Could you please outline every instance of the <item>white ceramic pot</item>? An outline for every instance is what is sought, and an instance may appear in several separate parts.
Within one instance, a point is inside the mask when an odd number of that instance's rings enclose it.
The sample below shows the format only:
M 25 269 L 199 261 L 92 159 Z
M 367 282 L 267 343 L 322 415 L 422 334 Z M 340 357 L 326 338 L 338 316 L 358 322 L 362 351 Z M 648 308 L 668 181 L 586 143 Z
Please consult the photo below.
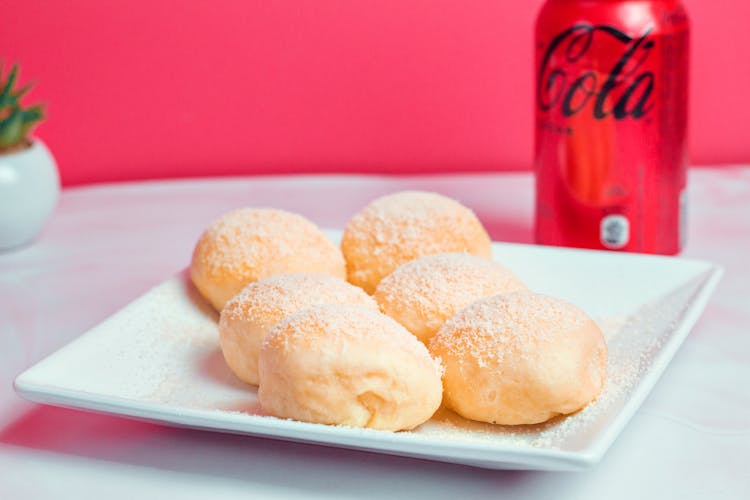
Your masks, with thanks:
M 5 250 L 23 245 L 31 241 L 41 230 L 51 214 L 59 197 L 60 189 L 59 176 L 55 160 L 43 142 L 34 138 L 30 147 L 11 153 L 0 153 L 0 250 Z

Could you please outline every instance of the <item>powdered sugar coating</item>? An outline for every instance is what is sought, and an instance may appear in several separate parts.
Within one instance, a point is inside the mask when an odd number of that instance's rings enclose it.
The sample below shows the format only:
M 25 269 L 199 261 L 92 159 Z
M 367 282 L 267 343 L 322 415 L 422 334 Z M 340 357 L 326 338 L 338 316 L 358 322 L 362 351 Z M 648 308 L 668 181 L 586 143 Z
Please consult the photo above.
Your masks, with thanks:
M 440 364 L 431 358 L 427 349 L 399 324 L 383 314 L 360 306 L 326 305 L 303 310 L 284 319 L 273 328 L 262 344 L 259 363 L 260 386 L 259 399 L 264 410 L 275 416 L 310 422 L 392 430 L 410 429 L 427 421 L 440 405 L 442 393 Z
M 341 253 L 312 222 L 299 215 L 277 209 L 264 209 L 244 208 L 227 213 L 208 227 L 199 240 L 194 250 L 191 265 L 191 278 L 201 293 L 219 310 L 247 284 L 262 278 L 284 273 L 306 272 L 327 274 L 345 278 L 345 264 Z
M 228 302 L 221 314 L 222 318 L 237 320 L 253 319 L 259 321 L 275 323 L 300 310 L 319 305 L 332 304 L 340 304 L 359 305 L 373 309 L 378 309 L 372 297 L 361 289 L 339 278 L 321 274 L 296 273 L 276 275 L 247 285 L 241 292 Z
M 465 252 L 486 257 L 491 257 L 491 243 L 486 231 L 473 212 L 456 201 L 438 194 L 418 191 L 404 191 L 376 199 L 350 220 L 343 233 L 341 247 L 347 263 L 347 274 L 349 281 L 372 293 L 378 283 L 400 265 L 423 255 L 448 252 Z
M 423 342 L 427 342 L 447 320 L 459 310 L 480 299 L 494 295 L 526 289 L 525 285 L 512 273 L 498 262 L 465 253 L 441 253 L 424 256 L 403 264 L 379 283 L 373 296 L 383 312 L 397 320 Z
M 335 343 L 343 343 L 350 339 L 365 339 L 375 342 L 382 342 L 388 345 L 393 351 L 408 352 L 420 357 L 429 356 L 428 350 L 397 322 L 384 314 L 362 306 L 339 304 L 327 304 L 303 310 L 287 317 L 275 325 L 264 341 L 263 345 L 287 345 L 291 341 L 305 349 L 316 349 L 316 339 L 321 335 Z M 435 370 L 441 372 L 440 364 L 430 358 Z
M 587 319 L 586 315 L 570 303 L 551 297 L 529 291 L 518 292 L 498 295 L 481 300 L 460 311 L 446 322 L 444 326 L 437 334 L 434 343 L 444 346 L 451 355 L 458 358 L 471 357 L 481 366 L 503 362 L 506 355 L 511 353 L 519 359 L 528 359 L 539 343 L 549 343 L 566 334 L 582 327 Z
M 277 275 L 251 283 L 227 303 L 220 315 L 219 328 L 220 341 L 223 355 L 228 365 L 238 378 L 249 384 L 258 384 L 258 360 L 261 344 L 271 328 L 278 322 L 288 316 L 304 309 L 323 304 L 341 304 L 358 305 L 377 311 L 377 303 L 361 289 L 339 278 L 327 275 L 298 273 Z
M 595 398 L 604 385 L 607 361 L 606 343 L 597 325 L 582 311 L 568 302 L 528 291 L 521 291 L 483 299 L 462 310 L 444 324 L 429 344 L 432 355 L 441 358 L 446 369 L 444 380 L 446 405 L 464 417 L 476 420 L 514 425 L 539 423 L 555 416 L 576 411 Z

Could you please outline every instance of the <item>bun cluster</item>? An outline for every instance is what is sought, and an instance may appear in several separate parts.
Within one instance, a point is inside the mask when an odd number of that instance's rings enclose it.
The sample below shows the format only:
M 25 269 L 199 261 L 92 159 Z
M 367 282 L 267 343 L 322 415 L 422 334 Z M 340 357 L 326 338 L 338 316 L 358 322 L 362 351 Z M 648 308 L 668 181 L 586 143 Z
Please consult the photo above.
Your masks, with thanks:
M 219 342 L 227 364 L 240 380 L 257 386 L 261 406 L 271 415 L 308 422 L 398 431 L 411 429 L 427 421 L 442 404 L 468 419 L 507 425 L 532 424 L 577 411 L 596 398 L 606 380 L 607 346 L 597 324 L 577 307 L 562 300 L 532 292 L 502 263 L 492 260 L 492 246 L 486 231 L 473 212 L 456 201 L 434 193 L 406 191 L 376 199 L 349 220 L 338 249 L 310 220 L 282 210 L 246 208 L 230 212 L 213 223 L 201 236 L 193 253 L 190 274 L 195 287 L 220 313 Z

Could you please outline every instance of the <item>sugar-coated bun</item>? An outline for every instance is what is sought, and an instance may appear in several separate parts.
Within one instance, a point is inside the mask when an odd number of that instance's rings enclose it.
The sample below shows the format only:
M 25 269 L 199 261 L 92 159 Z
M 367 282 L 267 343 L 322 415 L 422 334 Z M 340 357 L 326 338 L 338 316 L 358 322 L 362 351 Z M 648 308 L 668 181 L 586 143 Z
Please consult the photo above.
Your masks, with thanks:
M 190 270 L 192 281 L 200 292 L 218 311 L 248 283 L 277 274 L 304 272 L 326 274 L 342 278 L 346 277 L 345 264 L 342 254 L 324 235 L 317 226 L 302 216 L 280 210 L 243 208 L 226 214 L 211 224 L 200 238 L 194 250 Z
M 443 361 L 444 404 L 465 418 L 492 423 L 512 425 L 540 423 L 558 415 L 576 412 L 597 397 L 606 381 L 607 347 L 599 327 L 582 311 L 566 301 L 526 291 L 522 291 L 483 299 L 462 310 L 446 322 L 430 342 L 430 352 Z
M 342 236 L 341 247 L 346 260 L 348 280 L 372 294 L 379 282 L 402 264 L 424 255 L 449 252 L 465 252 L 484 257 L 491 257 L 491 243 L 486 231 L 473 212 L 456 201 L 434 193 L 414 191 L 405 191 L 379 198 L 369 204 L 349 221 Z
M 425 346 L 394 320 L 372 309 L 359 306 L 327 305 L 304 310 L 288 317 L 275 325 L 262 344 L 259 363 L 260 386 L 259 399 L 264 410 L 275 416 L 308 422 L 390 430 L 398 430 L 414 428 L 429 419 L 440 405 L 442 394 L 440 365 L 431 358 Z
M 258 384 L 258 360 L 261 343 L 273 326 L 289 315 L 310 307 L 326 304 L 339 304 L 360 305 L 377 311 L 376 302 L 360 288 L 333 276 L 317 274 L 284 274 L 263 279 L 248 285 L 228 302 L 220 314 L 219 329 L 221 348 L 226 362 L 239 379 L 251 384 Z
M 525 285 L 512 273 L 498 262 L 465 253 L 444 253 L 424 256 L 403 264 L 379 283 L 373 296 L 384 313 L 395 319 L 410 331 L 422 342 L 427 343 L 442 325 L 459 310 L 480 299 L 494 295 L 526 289 Z

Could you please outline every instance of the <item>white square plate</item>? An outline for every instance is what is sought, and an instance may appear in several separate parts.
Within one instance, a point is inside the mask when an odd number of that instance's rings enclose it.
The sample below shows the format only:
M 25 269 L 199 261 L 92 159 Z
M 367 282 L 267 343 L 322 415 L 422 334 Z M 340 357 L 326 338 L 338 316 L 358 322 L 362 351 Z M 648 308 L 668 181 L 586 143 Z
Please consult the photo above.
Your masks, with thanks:
M 97 411 L 172 425 L 314 443 L 498 469 L 568 470 L 585 468 L 599 460 L 641 404 L 700 315 L 723 270 L 708 262 L 663 257 L 496 243 L 493 256 L 513 270 L 531 289 L 564 298 L 580 306 L 598 321 L 608 340 L 610 360 L 607 384 L 599 399 L 578 413 L 539 426 L 507 427 L 468 421 L 442 408 L 430 421 L 411 432 L 393 432 L 320 425 L 278 419 L 264 414 L 258 403 L 256 389 L 239 382 L 225 366 L 218 344 L 216 315 L 192 287 L 185 272 L 161 284 L 85 334 L 18 376 L 14 387 L 23 397 L 36 402 Z M 339 239 L 340 233 L 330 232 L 332 239 Z

